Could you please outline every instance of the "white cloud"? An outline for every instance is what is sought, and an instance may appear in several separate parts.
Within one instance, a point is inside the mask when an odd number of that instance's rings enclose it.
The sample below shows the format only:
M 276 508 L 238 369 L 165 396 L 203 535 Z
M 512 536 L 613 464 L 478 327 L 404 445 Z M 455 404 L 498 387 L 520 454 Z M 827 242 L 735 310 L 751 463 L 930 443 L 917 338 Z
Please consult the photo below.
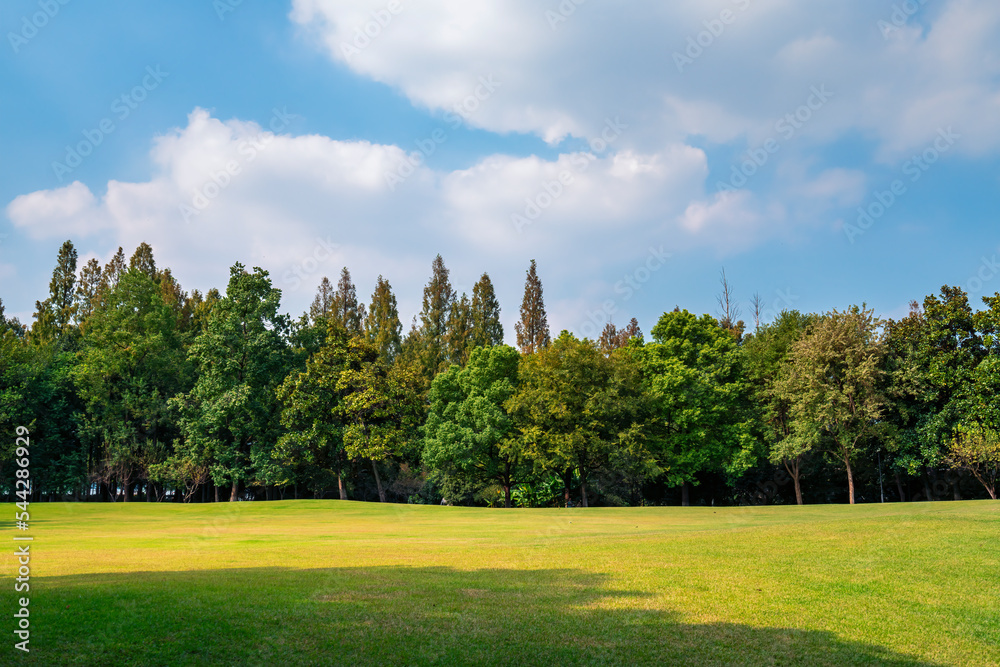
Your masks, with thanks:
M 664 3 L 653 0 L 623 4 L 605 0 L 569 2 L 427 0 L 418 6 L 401 3 L 401 11 L 355 55 L 344 52 L 386 6 L 386 0 L 294 0 L 291 19 L 318 37 L 333 59 L 363 75 L 398 88 L 417 105 L 448 111 L 473 91 L 480 76 L 494 75 L 503 86 L 468 119 L 473 125 L 499 132 L 533 132 L 553 143 L 568 134 L 593 138 L 607 117 L 619 114 L 636 128 L 622 142 L 642 152 L 649 145 L 666 145 L 700 134 L 715 142 L 729 142 L 743 134 L 752 135 L 801 103 L 810 86 L 827 84 L 837 95 L 830 108 L 807 129 L 821 142 L 858 132 L 875 140 L 882 159 L 897 161 L 932 137 L 939 126 L 955 125 L 975 137 L 957 150 L 971 155 L 1000 149 L 1000 5 L 990 0 L 949 0 L 925 5 L 906 24 L 883 35 L 878 22 L 892 19 L 892 6 L 861 0 L 826 0 L 805 4 L 781 0 L 692 0 Z M 693 38 L 697 57 L 679 73 L 673 56 L 686 53 Z M 551 21 L 561 6 L 564 21 Z

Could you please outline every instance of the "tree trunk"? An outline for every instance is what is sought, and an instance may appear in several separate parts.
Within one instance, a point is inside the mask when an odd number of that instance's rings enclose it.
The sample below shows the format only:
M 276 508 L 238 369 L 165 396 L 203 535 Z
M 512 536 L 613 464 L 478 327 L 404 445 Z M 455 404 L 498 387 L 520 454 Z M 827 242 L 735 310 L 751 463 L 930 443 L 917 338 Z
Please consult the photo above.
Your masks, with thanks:
M 123 493 L 123 502 L 129 502 L 131 499 L 131 483 L 126 479 L 122 485 Z
M 798 505 L 804 505 L 803 501 L 800 482 L 800 470 L 798 464 L 795 467 L 795 474 L 791 477 L 793 477 L 794 487 L 796 496 L 796 500 Z
M 906 496 L 905 491 L 900 478 L 898 470 L 894 474 L 895 480 L 899 494 L 900 498 L 900 502 L 906 502 Z
M 505 496 L 505 509 L 510 509 L 512 505 L 511 504 L 511 488 L 509 484 L 503 487 Z
M 348 496 L 344 479 L 342 474 L 338 474 L 338 486 L 339 496 L 340 500 L 348 500 Z
M 239 481 L 235 478 L 232 483 L 231 492 L 229 502 L 236 502 L 238 498 L 238 491 Z
M 581 474 L 581 495 L 582 507 L 586 508 L 589 507 L 586 489 L 586 484 L 585 480 Z
M 564 487 L 564 502 L 566 508 L 570 507 L 570 488 L 572 472 L 567 470 L 563 475 Z
M 855 504 L 855 494 L 852 468 L 850 464 L 849 458 L 845 457 L 844 459 L 847 472 L 848 479 L 849 501 L 851 505 Z
M 386 502 L 386 497 L 384 489 L 382 485 L 379 473 L 377 469 L 377 465 L 376 461 L 372 460 L 372 466 L 377 486 L 379 500 L 382 504 Z
M 686 481 L 682 483 L 681 492 L 681 498 L 682 506 L 690 506 L 689 483 Z

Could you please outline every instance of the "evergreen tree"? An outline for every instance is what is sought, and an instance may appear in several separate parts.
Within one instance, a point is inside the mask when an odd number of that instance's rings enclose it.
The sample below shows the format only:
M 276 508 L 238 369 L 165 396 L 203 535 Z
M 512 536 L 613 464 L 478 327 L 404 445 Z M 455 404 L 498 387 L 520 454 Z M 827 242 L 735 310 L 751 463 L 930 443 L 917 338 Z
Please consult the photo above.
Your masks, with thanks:
M 463 293 L 461 297 L 453 302 L 448 322 L 448 331 L 446 337 L 448 356 L 448 362 L 464 367 L 472 348 L 473 325 L 471 305 L 467 295 Z
M 41 302 L 36 301 L 35 322 L 32 329 L 32 337 L 38 344 L 52 341 L 68 332 L 74 317 L 76 301 L 75 287 L 78 254 L 72 242 L 68 239 L 60 248 L 50 284 L 49 298 Z
M 97 259 L 92 257 L 81 270 L 76 289 L 76 324 L 81 324 L 87 320 L 96 306 L 102 280 L 102 269 Z
M 119 247 L 116 253 L 104 268 L 102 275 L 102 291 L 113 289 L 117 285 L 118 281 L 127 269 L 124 255 L 123 248 Z
M 455 299 L 455 294 L 449 279 L 449 272 L 445 265 L 441 255 L 437 255 L 432 264 L 432 275 L 428 284 L 424 287 L 422 309 L 420 315 L 420 332 L 423 345 L 422 365 L 425 377 L 429 380 L 442 368 L 448 358 L 447 339 L 449 321 Z
M 348 267 L 343 267 L 337 290 L 333 295 L 332 306 L 332 316 L 334 321 L 344 328 L 350 337 L 359 336 L 363 333 L 362 325 L 365 317 L 365 310 L 364 305 L 358 303 L 355 286 L 352 281 Z
M 471 346 L 476 347 L 489 347 L 503 344 L 504 333 L 500 318 L 500 307 L 495 294 L 494 288 L 488 273 L 484 273 L 473 289 L 473 294 L 471 306 L 472 328 L 472 335 Z
M 334 308 L 335 291 L 328 277 L 324 276 L 319 286 L 315 297 L 310 307 L 309 316 L 312 322 L 315 323 L 321 319 L 330 316 Z
M 143 241 L 137 248 L 130 260 L 129 265 L 129 269 L 134 269 L 145 275 L 154 281 L 157 279 L 157 271 L 153 255 L 153 250 L 151 246 Z
M 642 339 L 642 333 L 637 320 L 633 317 L 627 326 L 618 330 L 612 322 L 607 323 L 598 341 L 598 348 L 606 355 L 610 355 L 613 351 L 625 347 L 633 339 L 638 339 L 641 345 Z
M 198 376 L 192 391 L 176 401 L 181 414 L 181 426 L 185 438 L 200 451 L 213 456 L 212 477 L 217 485 L 231 483 L 230 501 L 237 500 L 240 482 L 258 479 L 253 461 L 265 460 L 258 450 L 264 449 L 268 457 L 278 434 L 278 405 L 275 390 L 288 371 L 290 359 L 284 335 L 289 325 L 286 316 L 278 315 L 281 291 L 273 288 L 268 273 L 256 266 L 251 274 L 237 262 L 232 268 L 226 294 L 213 305 L 205 328 L 196 338 L 189 351 L 189 358 L 197 366 Z
M 550 342 L 550 336 L 544 304 L 541 282 L 537 275 L 536 268 L 536 262 L 533 258 L 527 273 L 524 296 L 520 312 L 521 320 L 515 326 L 517 337 L 517 344 L 523 354 L 532 354 L 548 346 Z
M 391 362 L 401 353 L 402 340 L 401 333 L 402 327 L 399 318 L 396 298 L 392 292 L 390 283 L 380 275 L 373 293 L 370 307 L 365 320 L 365 328 L 368 339 L 379 351 L 384 360 Z

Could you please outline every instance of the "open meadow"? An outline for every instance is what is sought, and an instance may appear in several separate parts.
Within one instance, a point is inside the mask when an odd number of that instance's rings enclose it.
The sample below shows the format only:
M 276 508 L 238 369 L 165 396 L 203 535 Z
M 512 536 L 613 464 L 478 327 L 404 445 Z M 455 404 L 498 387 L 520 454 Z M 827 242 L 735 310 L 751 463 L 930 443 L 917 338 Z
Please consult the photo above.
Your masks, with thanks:
M 1000 665 L 1000 503 L 986 501 L 845 506 L 634 508 L 512 510 L 303 500 L 278 502 L 202 504 L 32 504 L 31 653 L 4 648 L 4 664 L 67 665 L 505 664 Z M 8 547 L 4 572 L 17 569 Z

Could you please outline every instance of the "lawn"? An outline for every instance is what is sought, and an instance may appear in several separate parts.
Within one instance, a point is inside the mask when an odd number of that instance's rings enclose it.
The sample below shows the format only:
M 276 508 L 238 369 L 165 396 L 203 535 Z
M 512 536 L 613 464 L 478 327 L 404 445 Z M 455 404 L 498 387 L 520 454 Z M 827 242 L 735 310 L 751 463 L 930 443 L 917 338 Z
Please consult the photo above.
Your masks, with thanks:
M 519 664 L 796 665 L 1000 665 L 1000 502 L 985 501 L 847 506 L 506 510 L 302 500 L 296 501 L 175 506 L 163 504 L 32 504 L 31 654 L 11 648 L 16 595 L 5 595 L 8 644 L 0 653 L 2 664 L 69 665 Z M 3 571 L 10 578 L 16 567 L 9 545 Z M 16 532 L 9 521 L 5 530 L 8 545 Z

